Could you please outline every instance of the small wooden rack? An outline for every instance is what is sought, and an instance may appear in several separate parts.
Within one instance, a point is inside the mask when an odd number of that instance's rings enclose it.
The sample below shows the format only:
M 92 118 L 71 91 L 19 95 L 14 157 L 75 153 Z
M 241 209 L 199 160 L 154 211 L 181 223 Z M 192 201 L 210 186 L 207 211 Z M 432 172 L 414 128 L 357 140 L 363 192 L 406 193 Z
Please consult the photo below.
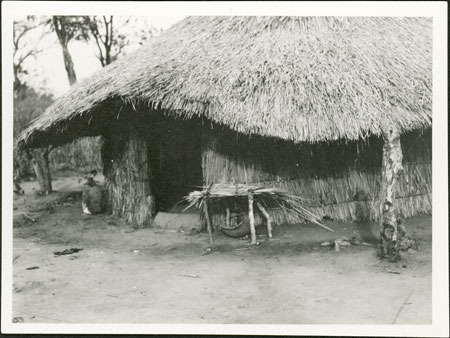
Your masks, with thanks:
M 319 222 L 319 218 L 308 210 L 305 206 L 301 197 L 277 188 L 271 188 L 242 184 L 212 184 L 200 191 L 194 191 L 184 198 L 190 203 L 186 209 L 194 206 L 202 210 L 206 219 L 207 230 L 209 236 L 210 244 L 214 245 L 212 218 L 211 216 L 214 212 L 225 213 L 228 228 L 230 224 L 231 212 L 229 206 L 230 200 L 241 205 L 242 209 L 247 209 L 249 218 L 251 237 L 251 244 L 256 244 L 255 217 L 255 205 L 265 219 L 269 238 L 272 238 L 272 219 L 268 211 L 271 208 L 275 207 L 281 209 L 286 212 L 294 213 L 330 231 L 334 231 Z

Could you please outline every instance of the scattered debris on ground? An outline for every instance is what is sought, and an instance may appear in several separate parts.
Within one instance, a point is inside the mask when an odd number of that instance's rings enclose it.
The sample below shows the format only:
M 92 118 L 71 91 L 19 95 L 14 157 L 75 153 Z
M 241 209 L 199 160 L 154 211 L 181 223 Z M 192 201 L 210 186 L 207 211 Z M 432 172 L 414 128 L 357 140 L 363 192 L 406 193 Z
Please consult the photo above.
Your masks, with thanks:
M 36 219 L 33 218 L 24 213 L 23 216 L 29 220 L 33 221 L 31 222 L 36 222 Z
M 62 251 L 58 251 L 54 252 L 54 254 L 55 256 L 68 255 L 79 252 L 79 251 L 84 250 L 81 248 L 69 248 L 71 249 L 66 249 Z
M 115 295 L 109 294 L 103 292 L 100 294 L 106 295 L 104 296 L 108 296 L 114 298 L 118 298 L 120 297 Z
M 183 277 L 198 278 L 202 278 L 198 275 L 190 274 L 184 274 L 180 275 L 177 275 Z

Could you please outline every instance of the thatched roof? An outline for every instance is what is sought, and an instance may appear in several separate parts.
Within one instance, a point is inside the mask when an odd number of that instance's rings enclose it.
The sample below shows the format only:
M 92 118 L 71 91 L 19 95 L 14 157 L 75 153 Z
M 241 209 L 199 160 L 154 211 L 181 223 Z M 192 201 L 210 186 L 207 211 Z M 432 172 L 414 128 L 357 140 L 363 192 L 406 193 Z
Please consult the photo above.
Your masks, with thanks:
M 39 146 L 71 140 L 80 136 L 102 133 L 100 125 L 104 119 L 96 119 L 96 115 L 104 111 L 115 117 L 122 103 L 133 103 L 170 111 L 185 118 L 199 116 L 242 133 L 276 137 L 297 142 L 304 141 L 312 142 L 344 138 L 355 139 L 372 134 L 379 135 L 384 126 L 392 124 L 404 131 L 431 126 L 432 74 L 432 20 L 427 18 L 385 17 L 189 17 L 170 28 L 151 42 L 134 53 L 117 61 L 75 86 L 52 106 L 19 137 L 19 144 L 23 146 Z

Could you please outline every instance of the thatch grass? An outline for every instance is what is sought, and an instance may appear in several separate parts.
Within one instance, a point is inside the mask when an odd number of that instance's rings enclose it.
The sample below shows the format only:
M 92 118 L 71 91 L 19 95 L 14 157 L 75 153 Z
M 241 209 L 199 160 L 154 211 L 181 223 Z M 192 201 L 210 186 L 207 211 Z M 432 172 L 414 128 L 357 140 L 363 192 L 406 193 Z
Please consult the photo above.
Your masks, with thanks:
M 365 138 L 368 134 L 378 135 L 386 125 L 393 125 L 402 132 L 431 125 L 432 81 L 432 20 L 428 18 L 408 17 L 189 17 L 169 29 L 135 53 L 115 62 L 73 87 L 17 138 L 20 146 L 36 147 L 70 141 L 81 134 L 94 136 L 102 132 L 96 125 L 104 120 L 116 118 L 121 105 L 146 106 L 149 113 L 156 108 L 171 112 L 184 118 L 199 116 L 242 133 L 276 137 L 288 140 L 314 142 L 328 140 Z M 106 109 L 112 100 L 118 100 L 115 108 Z M 95 114 L 106 113 L 104 118 L 96 120 Z

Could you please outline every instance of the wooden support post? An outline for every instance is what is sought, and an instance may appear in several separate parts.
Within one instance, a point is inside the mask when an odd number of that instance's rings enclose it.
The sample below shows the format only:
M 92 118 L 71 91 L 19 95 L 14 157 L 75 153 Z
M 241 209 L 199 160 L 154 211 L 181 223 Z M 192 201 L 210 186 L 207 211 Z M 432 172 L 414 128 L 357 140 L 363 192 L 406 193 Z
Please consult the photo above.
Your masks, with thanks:
M 231 215 L 230 208 L 227 207 L 226 210 L 226 225 L 228 229 L 230 226 Z
M 380 197 L 380 242 L 379 253 L 380 257 L 385 257 L 394 261 L 399 259 L 399 246 L 406 233 L 405 228 L 397 218 L 395 204 L 395 194 L 396 182 L 399 176 L 403 173 L 402 160 L 402 152 L 400 140 L 400 133 L 396 128 L 392 127 L 383 132 L 383 141 L 384 139 L 382 166 L 382 173 Z
M 256 238 L 255 223 L 253 207 L 253 201 L 254 203 L 253 196 L 253 192 L 254 191 L 250 190 L 248 192 L 248 199 L 249 211 L 248 209 L 249 214 L 249 218 L 251 235 L 251 244 L 256 244 Z
M 207 229 L 211 246 L 214 246 L 214 240 L 212 232 L 212 228 L 211 219 L 208 208 L 208 201 L 207 197 L 204 201 L 204 212 L 206 220 L 207 225 Z
M 268 236 L 270 238 L 272 238 L 272 232 L 271 219 L 269 214 L 263 206 L 258 202 L 257 201 L 257 206 L 266 219 L 267 224 Z

